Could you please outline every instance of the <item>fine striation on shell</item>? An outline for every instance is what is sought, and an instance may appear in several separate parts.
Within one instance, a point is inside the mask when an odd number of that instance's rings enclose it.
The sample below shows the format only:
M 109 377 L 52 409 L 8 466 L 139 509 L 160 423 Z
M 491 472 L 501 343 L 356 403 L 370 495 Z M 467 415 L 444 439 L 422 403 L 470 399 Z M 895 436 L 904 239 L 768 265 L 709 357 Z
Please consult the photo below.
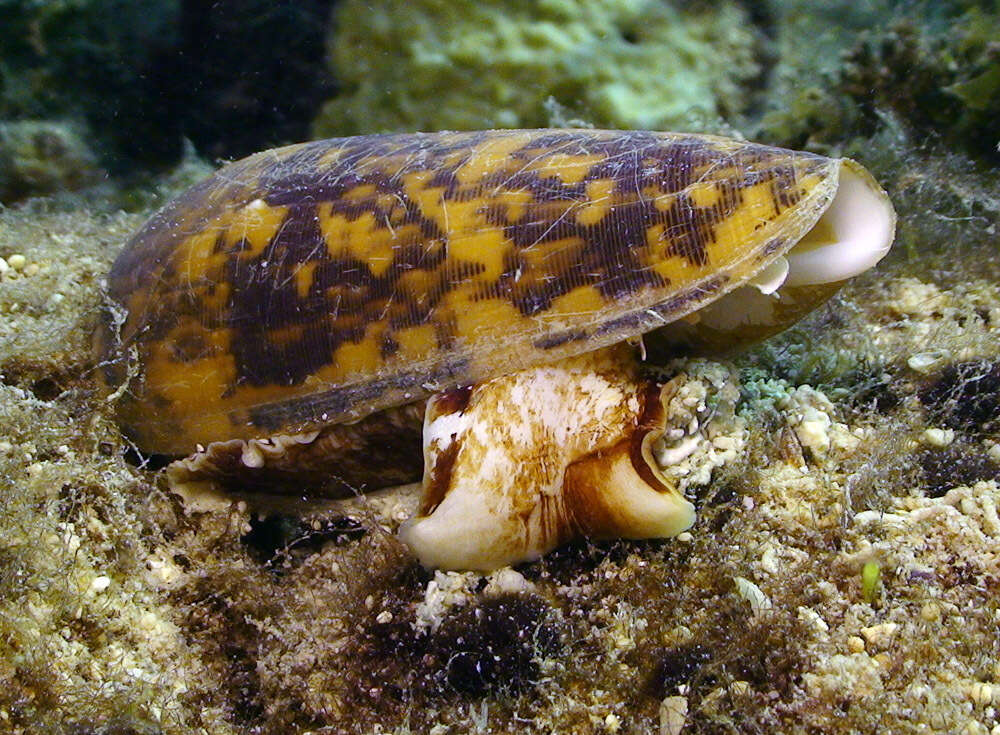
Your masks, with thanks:
M 733 290 L 775 262 L 814 226 L 835 196 L 842 161 L 709 136 L 631 131 L 538 130 L 367 136 L 314 142 L 268 151 L 229 165 L 158 212 L 125 248 L 108 277 L 108 293 L 122 319 L 110 321 L 99 337 L 106 382 L 115 389 L 133 376 L 118 405 L 123 429 L 146 451 L 183 455 L 209 442 L 301 433 L 329 423 L 348 421 L 446 389 L 606 346 L 678 319 Z

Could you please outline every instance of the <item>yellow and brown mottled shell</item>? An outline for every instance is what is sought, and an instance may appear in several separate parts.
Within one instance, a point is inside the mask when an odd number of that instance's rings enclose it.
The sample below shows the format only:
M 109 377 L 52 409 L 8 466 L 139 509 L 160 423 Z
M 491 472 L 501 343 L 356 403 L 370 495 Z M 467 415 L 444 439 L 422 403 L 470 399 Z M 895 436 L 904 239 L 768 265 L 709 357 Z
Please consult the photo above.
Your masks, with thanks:
M 632 131 L 540 130 L 362 136 L 313 142 L 267 151 L 227 166 L 162 209 L 134 237 L 111 269 L 107 292 L 118 307 L 99 339 L 106 383 L 114 387 L 133 376 L 118 405 L 125 431 L 146 451 L 181 454 L 214 441 L 304 431 L 322 424 L 350 421 L 433 392 L 603 347 L 677 319 L 738 286 L 797 242 L 815 223 L 835 193 L 837 162 L 819 156 L 707 136 Z

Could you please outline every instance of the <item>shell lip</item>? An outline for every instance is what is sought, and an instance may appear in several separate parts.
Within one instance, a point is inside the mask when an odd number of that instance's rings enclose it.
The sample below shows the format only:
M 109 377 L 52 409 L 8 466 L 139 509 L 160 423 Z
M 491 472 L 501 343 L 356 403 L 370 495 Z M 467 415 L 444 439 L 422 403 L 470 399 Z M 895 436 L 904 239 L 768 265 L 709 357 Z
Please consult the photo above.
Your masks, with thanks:
M 789 272 L 783 284 L 791 287 L 834 283 L 847 280 L 873 267 L 888 253 L 894 238 L 896 222 L 896 214 L 887 195 L 867 170 L 855 161 L 846 158 L 840 160 L 836 194 L 815 225 L 785 256 L 789 263 Z

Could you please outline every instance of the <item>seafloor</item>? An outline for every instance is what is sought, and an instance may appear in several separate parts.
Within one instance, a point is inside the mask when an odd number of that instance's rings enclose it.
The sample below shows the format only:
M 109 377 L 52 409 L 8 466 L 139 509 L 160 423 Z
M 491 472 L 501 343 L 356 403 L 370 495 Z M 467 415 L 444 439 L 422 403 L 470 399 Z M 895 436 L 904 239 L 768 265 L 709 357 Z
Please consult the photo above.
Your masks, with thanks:
M 155 35 L 189 51 L 202 27 L 181 21 L 175 3 L 149 4 L 148 17 L 107 26 L 115 2 L 11 3 L 0 9 L 0 201 L 0 475 L 0 732 L 25 733 L 722 733 L 1000 733 L 1000 167 L 1000 13 L 992 2 L 724 3 L 630 1 L 437 3 L 302 3 L 324 18 L 329 68 L 303 63 L 316 49 L 287 43 L 287 68 L 309 78 L 312 108 L 260 117 L 231 115 L 230 107 L 288 97 L 280 73 L 258 75 L 273 87 L 251 93 L 208 64 L 258 63 L 262 37 L 287 41 L 299 15 L 230 3 L 242 23 L 212 15 L 205 22 L 219 38 L 237 38 L 248 50 L 205 47 L 207 91 L 180 100 L 204 103 L 204 117 L 158 118 L 148 79 L 123 61 L 172 67 L 135 40 Z M 722 402 L 712 391 L 737 383 L 732 410 L 723 410 L 685 484 L 699 511 L 691 532 L 665 541 L 579 543 L 491 576 L 425 572 L 392 534 L 407 503 L 305 515 L 291 509 L 261 518 L 240 501 L 193 511 L 169 491 L 164 475 L 129 448 L 97 383 L 90 339 L 101 308 L 100 280 L 130 234 L 159 202 L 213 168 L 197 155 L 234 155 L 301 136 L 397 130 L 579 124 L 705 130 L 860 159 L 888 189 L 900 216 L 897 243 L 887 259 L 790 332 L 726 361 L 672 363 L 690 375 L 692 401 Z M 114 64 L 86 43 L 89 33 L 115 52 Z M 129 128 L 136 101 L 149 103 L 139 128 Z M 238 146 L 211 131 L 239 126 Z M 161 136 L 140 153 L 132 137 Z M 69 88 L 83 104 L 72 108 L 61 101 Z M 118 104 L 120 129 L 104 118 Z

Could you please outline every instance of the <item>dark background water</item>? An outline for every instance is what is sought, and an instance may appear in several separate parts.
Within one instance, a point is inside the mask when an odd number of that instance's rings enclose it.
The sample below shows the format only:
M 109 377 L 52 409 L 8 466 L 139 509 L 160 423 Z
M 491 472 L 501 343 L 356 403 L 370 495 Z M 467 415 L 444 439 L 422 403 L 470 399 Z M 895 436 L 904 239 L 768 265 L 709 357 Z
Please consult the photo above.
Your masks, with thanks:
M 714 3 L 681 0 L 646 3 L 638 14 L 611 9 L 604 28 L 594 21 L 578 44 L 581 57 L 565 67 L 546 61 L 557 52 L 545 36 L 535 46 L 539 60 L 512 64 L 501 48 L 505 31 L 495 21 L 507 12 L 520 33 L 532 25 L 587 26 L 587 11 L 561 18 L 533 3 L 455 3 L 449 14 L 429 5 L 386 2 L 223 0 L 88 0 L 76 2 L 0 1 L 0 121 L 72 120 L 102 169 L 118 174 L 166 166 L 180 159 L 185 139 L 208 160 L 239 158 L 257 150 L 322 134 L 344 134 L 392 128 L 540 126 L 560 117 L 541 105 L 547 99 L 567 118 L 604 126 L 641 127 L 641 121 L 700 129 L 734 126 L 745 134 L 788 146 L 837 143 L 874 130 L 887 113 L 918 134 L 950 140 L 996 162 L 996 140 L 978 140 L 984 126 L 1000 119 L 997 2 L 870 0 L 863 2 L 812 2 L 808 0 Z M 666 98 L 679 93 L 672 69 L 688 74 L 687 62 L 716 97 L 693 108 L 690 120 L 609 110 L 593 94 L 594 87 L 616 83 Z M 399 92 L 391 86 L 422 88 L 421 105 L 440 91 L 443 108 L 453 99 L 465 65 L 471 83 L 488 75 L 515 87 L 516 103 L 484 99 L 481 117 L 469 121 L 444 114 L 394 114 Z M 649 18 L 670 12 L 683 19 L 692 43 L 679 31 L 667 38 Z M 707 68 L 682 59 L 700 49 L 726 56 L 738 47 L 731 63 Z M 345 101 L 353 115 L 317 124 L 324 101 Z M 472 57 L 452 52 L 458 34 L 468 36 L 478 34 Z M 740 13 L 743 28 L 727 29 L 720 8 Z M 369 83 L 381 85 L 359 110 L 357 87 Z M 442 52 L 436 68 L 417 57 L 429 49 Z M 29 182 L 0 200 L 36 193 Z M 483 96 L 483 89 L 469 83 L 466 94 Z M 513 108 L 513 115 L 499 114 L 497 107 Z M 572 42 L 561 57 L 573 57 Z

